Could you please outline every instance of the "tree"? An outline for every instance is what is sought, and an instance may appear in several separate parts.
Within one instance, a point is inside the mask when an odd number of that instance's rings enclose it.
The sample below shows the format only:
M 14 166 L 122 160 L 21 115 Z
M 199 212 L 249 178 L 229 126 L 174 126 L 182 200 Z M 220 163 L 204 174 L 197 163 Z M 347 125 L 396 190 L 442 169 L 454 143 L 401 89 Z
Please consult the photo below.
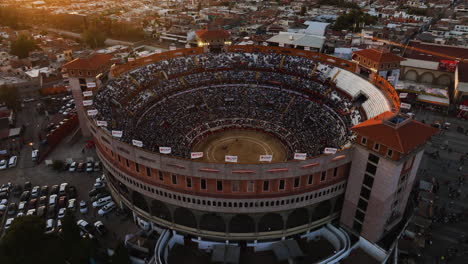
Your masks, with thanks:
M 18 91 L 17 87 L 13 86 L 3 85 L 1 86 L 0 87 L 0 103 L 3 103 L 8 107 L 15 110 L 18 105 Z
M 52 164 L 52 168 L 57 171 L 63 170 L 62 169 L 64 166 L 64 162 L 61 160 L 54 160 Z
M 369 15 L 370 14 L 364 13 L 360 10 L 354 9 L 352 9 L 349 13 L 343 14 L 338 17 L 334 25 L 333 24 L 333 29 L 337 30 L 341 30 L 345 29 L 350 30 L 356 32 L 360 31 L 363 26 L 366 25 L 371 25 L 376 23 L 377 22 L 377 18 Z
M 20 58 L 26 58 L 28 57 L 30 52 L 34 50 L 38 49 L 38 47 L 33 39 L 30 38 L 24 35 L 20 35 L 17 40 L 12 43 L 11 46 L 11 52 L 12 54 L 17 56 Z
M 94 49 L 95 48 L 99 48 L 104 46 L 107 37 L 105 35 L 102 31 L 97 29 L 98 28 L 93 27 L 86 30 L 82 33 L 82 38 L 87 45 Z
M 129 264 L 131 263 L 129 254 L 127 249 L 122 241 L 119 241 L 116 248 L 115 248 L 113 256 L 112 254 L 111 263 L 113 264 Z

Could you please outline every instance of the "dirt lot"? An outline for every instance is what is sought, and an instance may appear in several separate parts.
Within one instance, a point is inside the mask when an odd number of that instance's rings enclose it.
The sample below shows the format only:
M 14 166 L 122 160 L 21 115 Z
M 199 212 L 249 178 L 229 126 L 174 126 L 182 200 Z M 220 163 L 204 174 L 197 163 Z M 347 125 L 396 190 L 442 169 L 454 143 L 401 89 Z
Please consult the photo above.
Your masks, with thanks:
M 200 160 L 210 162 L 224 162 L 226 155 L 238 156 L 238 163 L 250 163 L 259 162 L 259 155 L 273 155 L 273 162 L 280 162 L 286 160 L 286 150 L 284 145 L 276 138 L 268 134 L 255 131 L 243 130 L 230 130 L 213 134 L 194 146 L 193 151 L 196 152 L 204 152 L 204 157 Z

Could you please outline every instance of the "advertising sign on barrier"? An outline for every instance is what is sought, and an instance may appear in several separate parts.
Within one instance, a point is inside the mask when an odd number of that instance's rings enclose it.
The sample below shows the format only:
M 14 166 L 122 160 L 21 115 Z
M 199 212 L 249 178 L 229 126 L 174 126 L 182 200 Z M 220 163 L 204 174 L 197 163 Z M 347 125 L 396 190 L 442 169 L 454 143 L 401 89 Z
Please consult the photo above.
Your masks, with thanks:
M 113 137 L 121 138 L 123 134 L 123 131 L 113 130 L 111 132 Z
M 93 100 L 84 100 L 83 102 L 83 106 L 89 106 L 93 104 Z
M 107 127 L 107 121 L 96 121 L 97 125 L 97 126 L 102 127 Z
M 401 98 L 407 98 L 408 94 L 409 93 L 400 93 L 399 96 Z
M 92 91 L 84 91 L 83 94 L 84 97 L 91 96 L 93 95 Z
M 97 115 L 98 111 L 99 110 L 93 109 L 91 110 L 87 110 L 87 114 L 90 116 L 94 116 Z
M 260 157 L 259 161 L 262 162 L 271 162 L 272 160 L 272 155 L 260 155 Z
M 159 152 L 162 154 L 170 154 L 171 152 L 171 147 L 159 147 Z
M 191 158 L 194 159 L 202 158 L 203 156 L 203 152 L 191 152 Z
M 132 143 L 133 145 L 139 147 L 143 147 L 143 142 L 138 140 L 134 140 L 133 138 Z
M 307 153 L 294 153 L 294 159 L 297 160 L 305 160 L 307 156 Z
M 335 148 L 325 148 L 324 153 L 325 154 L 335 154 L 337 151 L 337 149 Z
M 411 109 L 411 104 L 403 103 L 402 102 L 400 106 L 402 107 L 401 108 L 405 109 L 409 109 L 407 110 Z
M 87 88 L 95 88 L 96 87 L 96 83 L 94 82 L 90 82 L 88 83 L 87 84 Z
M 236 156 L 232 156 L 226 155 L 225 158 L 225 162 L 231 162 L 236 163 L 238 159 L 238 157 Z

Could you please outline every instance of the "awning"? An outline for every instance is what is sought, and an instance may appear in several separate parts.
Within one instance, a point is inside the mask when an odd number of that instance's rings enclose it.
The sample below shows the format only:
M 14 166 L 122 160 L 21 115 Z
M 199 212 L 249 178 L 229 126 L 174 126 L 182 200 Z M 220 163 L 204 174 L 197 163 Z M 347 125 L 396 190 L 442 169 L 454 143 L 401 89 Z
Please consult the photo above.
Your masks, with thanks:
M 448 98 L 442 98 L 434 96 L 426 95 L 418 95 L 417 100 L 422 102 L 439 105 L 445 106 L 449 106 L 450 102 Z

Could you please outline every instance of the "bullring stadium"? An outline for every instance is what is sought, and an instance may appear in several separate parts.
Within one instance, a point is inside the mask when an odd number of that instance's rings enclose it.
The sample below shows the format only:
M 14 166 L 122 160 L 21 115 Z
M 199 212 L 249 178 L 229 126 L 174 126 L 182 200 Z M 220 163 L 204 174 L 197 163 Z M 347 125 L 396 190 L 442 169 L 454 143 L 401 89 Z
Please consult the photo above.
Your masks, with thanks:
M 356 74 L 356 65 L 352 62 L 310 51 L 264 46 L 226 46 L 215 51 L 202 47 L 168 51 L 112 67 L 104 55 L 94 57 L 105 66 L 91 69 L 84 67 L 94 59 L 81 59 L 70 62 L 66 67 L 75 99 L 82 127 L 93 138 L 113 195 L 120 206 L 130 208 L 137 223 L 147 225 L 161 234 L 151 263 L 191 263 L 181 259 L 184 254 L 195 260 L 197 254 L 180 253 L 177 245 L 193 246 L 197 249 L 211 252 L 211 262 L 248 263 L 246 254 L 258 261 L 278 264 L 293 258 L 299 263 L 351 263 L 350 252 L 357 248 L 367 248 L 383 239 L 402 219 L 425 142 L 433 134 L 425 132 L 426 126 L 399 112 L 400 105 L 397 93 L 385 79 L 379 76 L 372 76 L 368 79 Z M 412 142 L 395 143 L 413 128 L 422 130 Z M 410 186 L 401 193 L 396 191 L 401 185 Z M 375 215 L 382 215 L 382 221 L 376 219 Z M 314 247 L 321 248 L 318 254 Z M 399 199 L 396 207 L 394 199 Z

